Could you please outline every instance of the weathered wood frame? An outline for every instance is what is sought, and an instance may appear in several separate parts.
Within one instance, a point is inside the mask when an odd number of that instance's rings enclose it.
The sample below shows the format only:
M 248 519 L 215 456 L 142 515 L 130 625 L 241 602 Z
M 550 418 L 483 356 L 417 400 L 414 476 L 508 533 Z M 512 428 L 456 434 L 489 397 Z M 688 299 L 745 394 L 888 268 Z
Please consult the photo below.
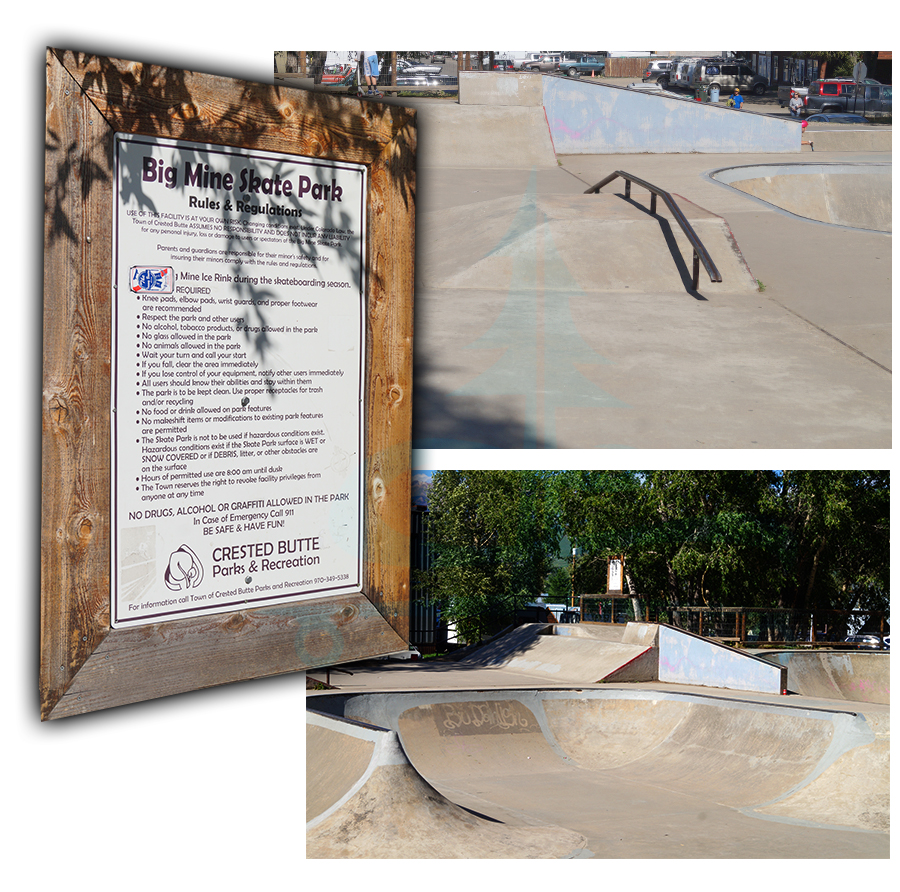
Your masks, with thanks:
M 407 109 L 64 50 L 47 50 L 42 488 L 40 697 L 42 719 L 52 719 L 229 682 L 306 669 L 404 649 L 408 643 L 412 330 L 416 129 L 414 112 Z M 111 314 L 113 187 L 112 144 L 117 131 L 362 163 L 368 165 L 363 587 L 359 593 L 123 629 L 110 629 L 110 460 Z

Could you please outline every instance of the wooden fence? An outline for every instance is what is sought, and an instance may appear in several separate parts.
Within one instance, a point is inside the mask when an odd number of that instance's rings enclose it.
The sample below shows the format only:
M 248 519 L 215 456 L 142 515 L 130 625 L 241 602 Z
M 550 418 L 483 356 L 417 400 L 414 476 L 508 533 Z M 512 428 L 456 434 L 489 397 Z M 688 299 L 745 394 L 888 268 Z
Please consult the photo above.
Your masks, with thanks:
M 643 617 L 635 617 L 632 599 L 628 596 L 583 595 L 580 602 L 582 622 L 621 624 L 636 621 L 666 623 L 706 637 L 742 646 L 754 647 L 796 645 L 828 647 L 841 642 L 865 626 L 866 632 L 884 637 L 890 633 L 889 618 L 883 611 L 795 610 L 786 608 L 714 607 L 697 607 L 669 608 L 653 611 L 646 607 Z

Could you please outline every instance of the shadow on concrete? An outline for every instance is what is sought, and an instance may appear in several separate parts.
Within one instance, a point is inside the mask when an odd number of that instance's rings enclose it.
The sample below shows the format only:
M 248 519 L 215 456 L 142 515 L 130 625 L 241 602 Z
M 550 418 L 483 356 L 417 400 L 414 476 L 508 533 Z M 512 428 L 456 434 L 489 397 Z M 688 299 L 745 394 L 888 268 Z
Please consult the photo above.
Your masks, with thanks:
M 445 655 L 424 661 L 396 660 L 368 660 L 308 670 L 307 675 L 316 678 L 330 674 L 330 685 L 340 691 L 342 680 L 358 671 L 362 673 L 369 671 L 384 673 L 406 672 L 439 674 L 479 671 L 500 666 L 509 659 L 526 653 L 533 645 L 538 636 L 552 633 L 552 624 L 539 624 L 540 628 L 526 626 L 508 627 L 486 641 L 462 647 Z
M 693 288 L 693 276 L 686 263 L 676 240 L 670 223 L 666 218 L 658 214 L 652 214 L 647 207 L 622 193 L 614 193 L 632 206 L 657 220 L 669 251 L 681 279 L 686 292 L 698 301 L 707 301 L 706 297 Z
M 429 376 L 439 373 L 441 369 L 430 362 L 428 358 L 414 349 L 414 369 L 413 378 L 415 382 L 412 429 L 412 449 L 493 449 L 526 448 L 526 439 L 532 440 L 534 436 L 525 422 L 497 416 L 489 403 L 478 409 L 466 397 L 455 397 L 427 383 Z M 537 442 L 529 443 L 531 448 L 553 448 L 554 444 L 548 444 L 540 437 Z

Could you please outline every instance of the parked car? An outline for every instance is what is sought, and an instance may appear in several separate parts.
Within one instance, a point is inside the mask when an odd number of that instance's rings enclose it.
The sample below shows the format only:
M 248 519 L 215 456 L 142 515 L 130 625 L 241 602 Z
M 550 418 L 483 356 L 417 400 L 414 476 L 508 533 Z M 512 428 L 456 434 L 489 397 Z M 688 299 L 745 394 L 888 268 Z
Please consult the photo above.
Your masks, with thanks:
M 675 60 L 669 75 L 668 86 L 686 90 L 690 89 L 693 70 L 698 60 L 693 59 L 687 60 Z
M 548 72 L 556 70 L 557 67 L 562 58 L 561 54 L 542 54 L 537 58 L 523 62 L 521 67 L 523 71 L 537 71 Z
M 557 66 L 558 70 L 572 77 L 580 76 L 584 74 L 590 75 L 597 74 L 601 74 L 605 68 L 605 60 L 598 56 L 594 55 L 582 55 L 574 58 L 567 58 L 560 61 Z
M 866 114 L 883 115 L 888 115 L 892 113 L 892 85 L 866 83 L 860 87 L 863 92 L 862 101 L 862 112 Z M 860 111 L 854 107 L 853 111 Z
M 404 59 L 397 59 L 397 65 L 398 75 L 419 74 L 440 74 L 442 70 L 442 66 L 437 64 L 433 65 L 422 63 L 413 63 Z M 390 71 L 389 66 L 385 66 L 388 71 Z
M 675 62 L 668 60 L 650 60 L 647 65 L 642 76 L 642 82 L 654 81 L 664 87 L 668 85 L 671 72 Z
M 349 71 L 355 70 L 355 67 L 348 64 L 339 64 L 335 65 L 330 65 L 325 68 L 321 80 L 321 84 L 330 84 L 339 83 L 345 78 Z
M 769 85 L 768 79 L 755 73 L 745 60 L 734 59 L 708 58 L 698 61 L 694 69 L 691 84 L 692 89 L 704 88 L 711 89 L 719 88 L 720 93 L 731 93 L 737 87 L 743 94 L 752 93 L 759 96 L 764 95 Z
M 431 86 L 449 93 L 458 93 L 458 80 L 457 76 L 416 73 L 403 73 L 398 67 L 397 87 L 410 86 Z M 346 88 L 351 95 L 357 93 L 359 86 L 356 67 L 350 69 L 340 82 L 341 86 Z M 390 73 L 383 71 L 379 78 L 379 84 L 386 85 L 390 80 Z
M 844 643 L 854 645 L 856 649 L 869 649 L 882 650 L 881 640 L 878 635 L 866 634 L 858 634 L 849 636 L 844 639 Z
M 685 95 L 668 89 L 658 83 L 633 82 L 626 85 L 626 89 L 633 90 L 644 93 L 648 93 L 672 98 L 676 98 L 680 100 L 689 101 L 691 97 Z
M 813 81 L 810 85 L 806 103 L 807 109 L 811 113 L 829 113 L 842 112 L 879 115 L 891 113 L 892 101 L 892 85 L 883 85 L 869 78 L 860 83 L 858 92 L 855 83 L 851 78 L 831 78 Z
M 808 116 L 807 121 L 810 123 L 827 123 L 850 124 L 862 124 L 867 125 L 871 123 L 862 115 L 846 113 L 829 113 L 825 114 L 815 114 Z
M 507 59 L 496 59 L 493 66 L 493 70 L 510 71 L 516 69 L 513 60 Z

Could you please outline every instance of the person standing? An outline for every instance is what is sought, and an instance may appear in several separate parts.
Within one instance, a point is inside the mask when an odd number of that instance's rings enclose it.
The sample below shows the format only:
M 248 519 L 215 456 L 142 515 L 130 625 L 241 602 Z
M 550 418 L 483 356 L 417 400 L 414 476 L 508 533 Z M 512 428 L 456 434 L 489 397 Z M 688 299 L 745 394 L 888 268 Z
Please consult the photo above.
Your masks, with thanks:
M 735 108 L 739 110 L 742 108 L 743 101 L 743 97 L 740 93 L 739 88 L 735 88 L 734 92 L 731 98 L 731 104 Z
M 361 53 L 363 70 L 368 89 L 366 95 L 380 97 L 384 95 L 377 90 L 377 82 L 379 75 L 379 68 L 377 52 L 371 51 L 364 51 Z M 360 93 L 362 93 L 362 82 L 360 79 Z
M 803 100 L 796 91 L 792 91 L 790 102 L 789 101 L 790 112 L 793 117 L 799 117 L 800 112 L 803 107 Z

